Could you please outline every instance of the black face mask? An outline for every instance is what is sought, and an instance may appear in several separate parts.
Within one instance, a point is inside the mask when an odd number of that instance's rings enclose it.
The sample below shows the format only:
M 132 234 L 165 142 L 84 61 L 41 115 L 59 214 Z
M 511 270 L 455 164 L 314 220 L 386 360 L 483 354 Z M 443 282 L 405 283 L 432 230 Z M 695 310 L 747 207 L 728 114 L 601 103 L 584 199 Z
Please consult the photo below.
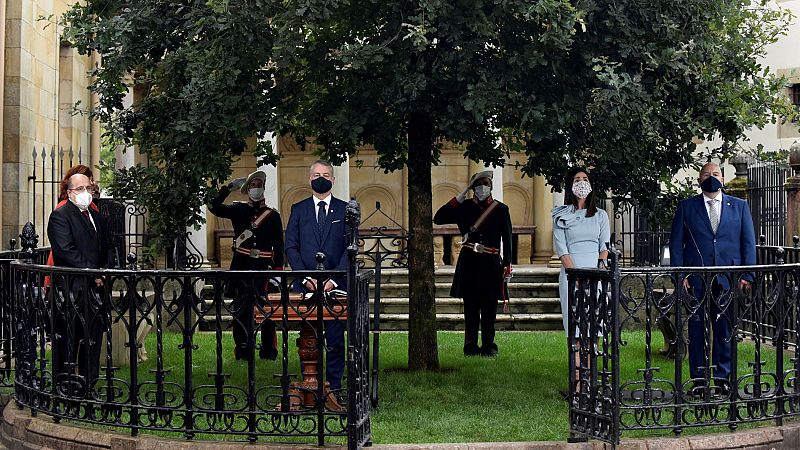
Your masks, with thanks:
M 705 192 L 711 193 L 719 191 L 723 186 L 722 182 L 712 176 L 707 178 L 703 181 L 700 184 L 701 189 Z
M 321 194 L 325 193 L 331 190 L 332 186 L 332 181 L 326 178 L 322 177 L 315 178 L 311 182 L 311 186 L 314 192 Z

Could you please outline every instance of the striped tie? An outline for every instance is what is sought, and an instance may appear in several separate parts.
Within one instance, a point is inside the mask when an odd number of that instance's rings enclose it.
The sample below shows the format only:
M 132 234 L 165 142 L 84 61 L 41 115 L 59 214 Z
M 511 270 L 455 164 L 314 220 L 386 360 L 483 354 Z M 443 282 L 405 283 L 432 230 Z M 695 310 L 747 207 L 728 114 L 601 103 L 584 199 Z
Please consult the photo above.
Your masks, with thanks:
M 719 224 L 719 216 L 717 211 L 715 207 L 716 199 L 712 199 L 707 201 L 709 208 L 709 217 L 713 233 L 716 234 Z

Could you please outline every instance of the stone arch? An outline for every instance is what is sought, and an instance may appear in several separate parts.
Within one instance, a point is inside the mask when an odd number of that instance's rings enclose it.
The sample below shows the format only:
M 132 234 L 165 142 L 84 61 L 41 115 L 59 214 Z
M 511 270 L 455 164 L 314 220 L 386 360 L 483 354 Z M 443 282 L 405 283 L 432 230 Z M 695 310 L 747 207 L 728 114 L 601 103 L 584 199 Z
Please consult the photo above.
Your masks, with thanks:
M 503 197 L 504 201 L 509 207 L 509 211 L 511 216 L 512 224 L 517 225 L 533 225 L 533 205 L 531 192 L 521 185 L 514 183 L 505 183 L 503 189 Z
M 432 190 L 432 207 L 434 212 L 452 198 L 460 193 L 464 188 L 452 183 L 438 183 Z
M 375 211 L 376 202 L 380 202 L 382 212 L 401 225 L 403 222 L 402 212 L 399 207 L 401 201 L 395 198 L 396 193 L 383 186 L 377 186 L 376 185 L 363 187 L 355 193 L 355 198 L 361 206 L 362 219 L 367 217 Z M 376 215 L 368 221 L 365 226 L 387 226 L 394 225 L 387 219 Z
M 312 194 L 310 186 L 306 185 L 301 186 L 297 186 L 291 189 L 281 196 L 281 205 L 280 209 L 281 217 L 284 227 L 285 227 L 288 221 L 292 205 L 311 196 Z

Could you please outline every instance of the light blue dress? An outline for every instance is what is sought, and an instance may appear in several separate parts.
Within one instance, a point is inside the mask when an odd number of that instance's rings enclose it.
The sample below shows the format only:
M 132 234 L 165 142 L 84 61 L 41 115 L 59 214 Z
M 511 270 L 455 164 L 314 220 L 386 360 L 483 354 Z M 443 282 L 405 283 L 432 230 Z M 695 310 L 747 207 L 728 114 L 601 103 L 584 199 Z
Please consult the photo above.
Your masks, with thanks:
M 576 268 L 596 268 L 600 251 L 607 250 L 606 243 L 610 241 L 609 219 L 606 212 L 599 208 L 593 217 L 586 217 L 586 209 L 575 210 L 575 206 L 569 205 L 554 207 L 552 211 L 553 225 L 553 245 L 558 257 L 569 254 Z M 567 276 L 564 268 L 562 267 L 559 279 L 559 289 L 563 327 L 567 330 L 568 293 Z

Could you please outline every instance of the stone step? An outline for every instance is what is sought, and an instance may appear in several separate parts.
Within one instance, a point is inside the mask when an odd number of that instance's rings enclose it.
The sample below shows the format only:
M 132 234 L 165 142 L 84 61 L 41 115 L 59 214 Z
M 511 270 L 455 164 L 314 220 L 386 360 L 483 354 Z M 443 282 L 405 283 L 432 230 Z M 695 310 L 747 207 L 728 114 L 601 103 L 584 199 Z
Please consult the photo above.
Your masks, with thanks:
M 538 331 L 547 330 L 559 330 L 563 328 L 560 313 L 512 313 L 508 314 L 498 313 L 496 319 L 496 330 L 510 330 L 525 331 L 534 330 Z M 396 313 L 392 314 L 380 314 L 380 330 L 385 331 L 408 331 L 409 314 Z M 464 330 L 464 316 L 460 313 L 437 313 L 436 317 L 438 330 Z M 200 331 L 210 331 L 215 329 L 216 323 L 200 322 Z M 222 330 L 228 329 L 231 322 L 231 316 L 222 316 Z M 371 319 L 375 319 L 371 313 Z
M 510 298 L 517 298 L 542 297 L 549 298 L 558 296 L 558 282 L 535 282 L 531 283 L 523 282 L 518 282 L 514 279 L 508 286 Z M 389 283 L 381 282 L 381 298 L 405 298 L 409 296 L 409 288 L 408 284 L 400 283 Z M 437 298 L 450 297 L 451 282 L 437 282 L 435 285 L 435 294 Z M 374 291 L 371 291 L 371 297 L 374 297 Z
M 508 304 L 510 313 L 513 314 L 560 314 L 560 300 L 556 298 L 538 297 L 540 298 L 518 298 L 512 297 Z M 407 298 L 382 298 L 380 304 L 381 315 L 400 314 L 408 314 L 409 307 Z M 436 298 L 436 312 L 442 314 L 464 314 L 463 300 L 454 298 Z
M 506 314 L 498 313 L 496 319 L 496 330 L 515 330 L 519 331 L 526 330 L 559 330 L 563 328 L 561 318 L 561 314 Z M 408 330 L 408 314 L 388 314 L 386 315 L 381 315 L 380 328 L 383 331 L 403 331 Z M 463 314 L 437 314 L 437 330 L 464 330 L 464 319 Z
M 535 266 L 518 266 L 514 268 L 513 283 L 558 282 L 559 269 Z M 383 269 L 381 272 L 381 279 L 382 283 L 397 284 L 408 284 L 408 273 L 407 269 Z M 435 277 L 435 282 L 440 283 L 451 283 L 455 270 L 455 266 L 442 266 L 436 268 Z
M 499 313 L 497 317 L 497 328 L 504 330 L 549 330 L 561 328 L 560 303 L 558 297 L 558 269 L 530 266 L 519 266 L 514 268 L 514 276 L 509 285 L 510 300 L 508 314 Z M 381 279 L 381 330 L 408 330 L 408 269 L 383 269 Z M 452 265 L 436 268 L 435 284 L 437 327 L 443 330 L 452 330 L 463 329 L 463 300 L 449 297 L 452 280 L 455 269 Z M 209 286 L 205 286 L 200 295 L 208 305 L 212 300 L 213 289 Z M 230 316 L 222 316 L 223 326 L 228 326 L 231 320 Z M 200 323 L 201 329 L 215 327 L 214 323 Z M 374 285 L 369 300 L 374 303 Z

